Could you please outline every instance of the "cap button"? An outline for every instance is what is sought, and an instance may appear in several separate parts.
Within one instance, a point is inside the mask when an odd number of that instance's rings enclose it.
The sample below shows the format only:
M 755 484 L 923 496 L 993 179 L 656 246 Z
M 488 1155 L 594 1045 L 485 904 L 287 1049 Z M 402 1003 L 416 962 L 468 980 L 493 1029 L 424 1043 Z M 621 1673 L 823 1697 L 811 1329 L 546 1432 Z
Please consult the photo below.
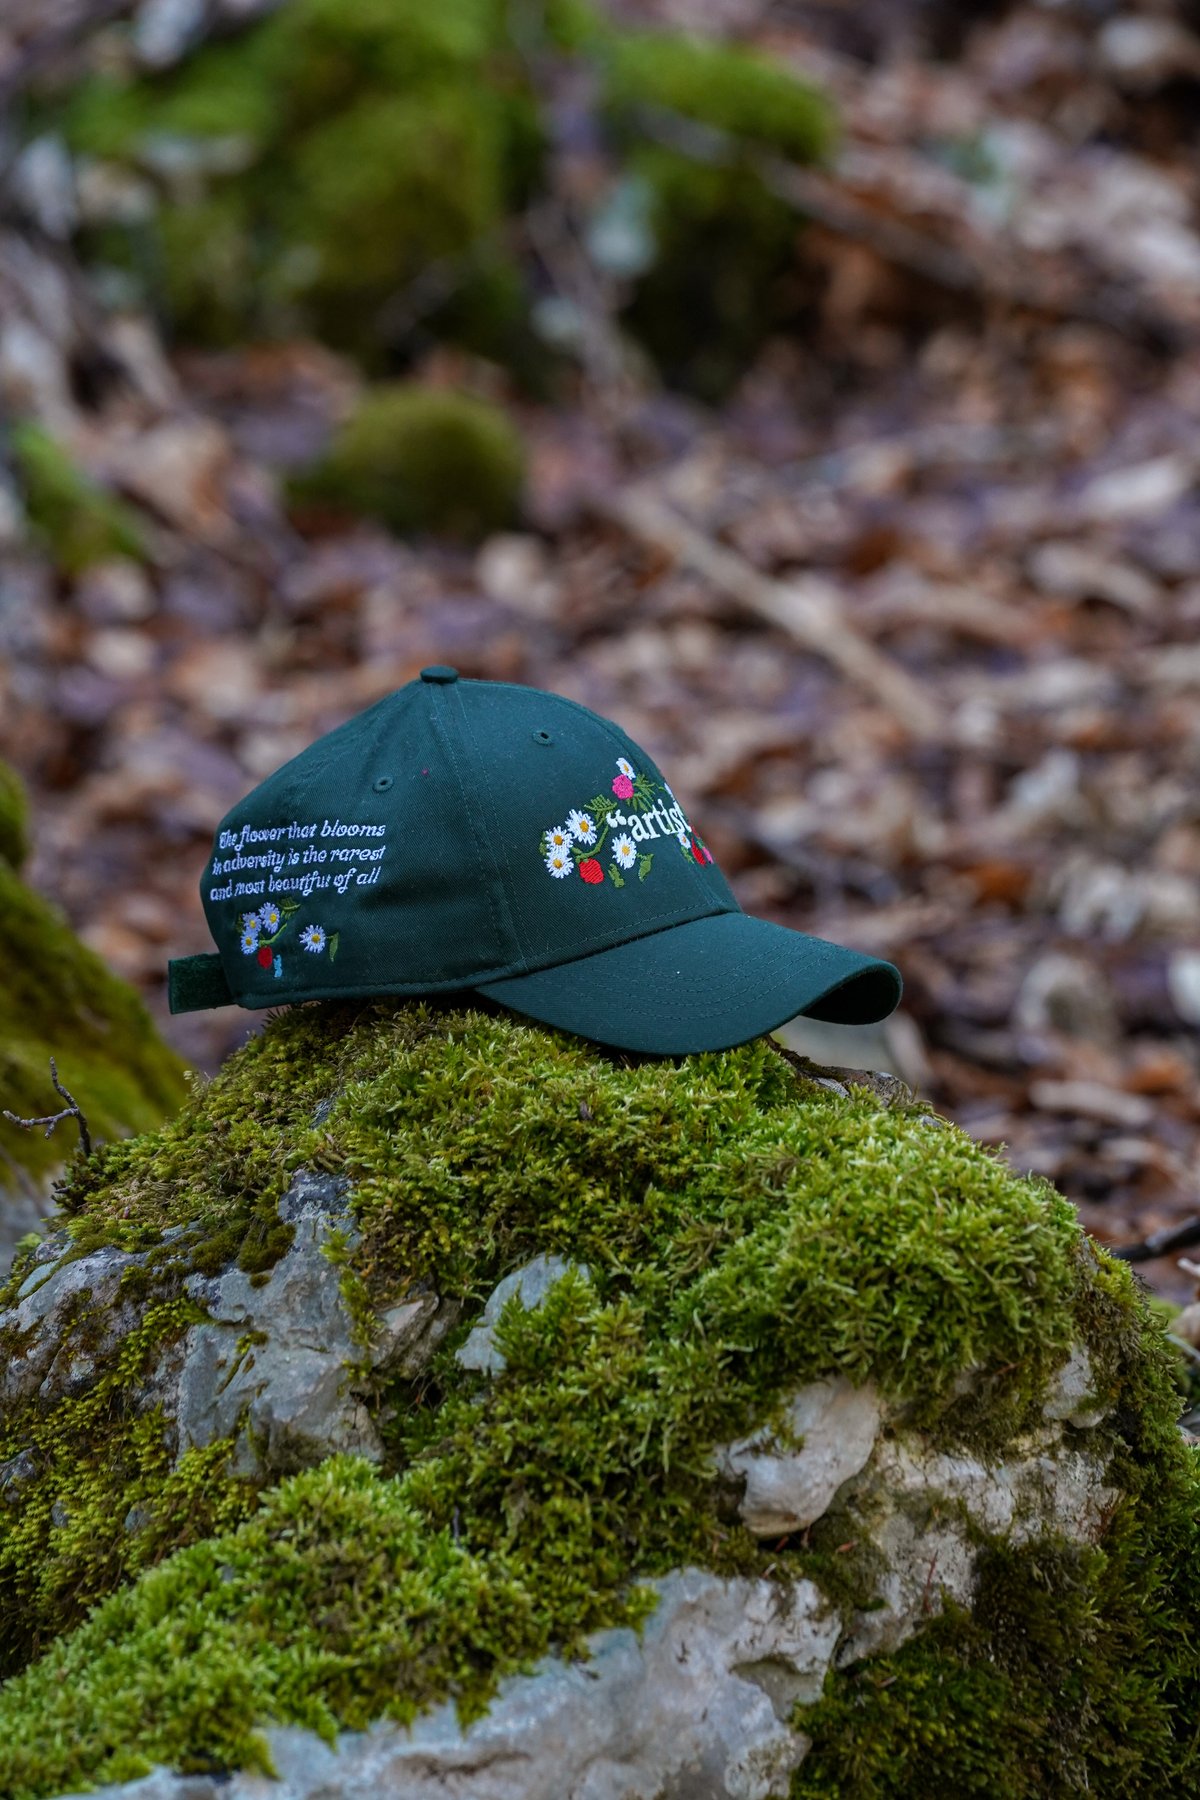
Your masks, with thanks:
M 458 671 L 453 667 L 442 665 L 433 665 L 420 670 L 420 679 L 424 682 L 434 684 L 452 684 L 459 679 Z

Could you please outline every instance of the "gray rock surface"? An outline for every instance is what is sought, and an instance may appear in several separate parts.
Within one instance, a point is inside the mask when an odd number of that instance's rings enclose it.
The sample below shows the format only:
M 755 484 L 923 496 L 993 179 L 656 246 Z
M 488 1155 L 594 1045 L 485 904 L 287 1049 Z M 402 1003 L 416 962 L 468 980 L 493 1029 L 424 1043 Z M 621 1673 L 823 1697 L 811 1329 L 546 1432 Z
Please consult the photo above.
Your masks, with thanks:
M 338 1265 L 326 1254 L 335 1231 L 349 1244 L 357 1238 L 346 1182 L 301 1170 L 279 1202 L 279 1215 L 294 1227 L 293 1243 L 262 1281 L 232 1266 L 215 1276 L 191 1275 L 183 1285 L 209 1316 L 167 1349 L 141 1394 L 142 1405 L 158 1404 L 176 1429 L 177 1455 L 237 1432 L 234 1471 L 280 1475 L 346 1450 L 377 1460 L 383 1451 L 375 1423 L 355 1388 L 356 1370 L 365 1380 L 377 1372 L 416 1375 L 458 1316 L 458 1306 L 444 1305 L 433 1291 L 417 1291 L 379 1316 L 369 1342 L 361 1342 L 341 1288 Z M 147 1255 L 104 1247 L 69 1261 L 72 1239 L 60 1232 L 44 1244 L 12 1307 L 0 1315 L 0 1329 L 17 1347 L 0 1365 L 0 1407 L 36 1396 L 46 1404 L 88 1391 L 111 1353 L 139 1321 L 147 1297 L 122 1289 L 126 1273 L 147 1264 Z M 70 1328 L 87 1314 L 87 1348 L 81 1349 Z
M 535 1310 L 543 1304 L 552 1287 L 571 1269 L 586 1280 L 589 1274 L 586 1265 L 574 1264 L 556 1255 L 539 1255 L 518 1270 L 503 1278 L 489 1297 L 480 1320 L 455 1354 L 460 1366 L 494 1375 L 505 1367 L 505 1359 L 495 1343 L 495 1330 L 504 1306 L 515 1296 L 526 1310 Z
M 433 1710 L 408 1730 L 387 1724 L 344 1736 L 331 1748 L 309 1732 L 289 1728 L 265 1733 L 281 1781 L 237 1774 L 229 1781 L 156 1773 L 139 1782 L 98 1790 L 110 1800 L 353 1800 L 764 1800 L 783 1793 L 809 1742 L 787 1722 L 793 1705 L 817 1699 L 840 1631 L 839 1620 L 810 1581 L 788 1589 L 763 1580 L 725 1579 L 687 1568 L 654 1583 L 660 1602 L 641 1634 L 621 1628 L 595 1634 L 587 1663 L 546 1658 L 533 1673 L 504 1681 L 488 1714 L 463 1731 L 450 1704 Z
M 783 1439 L 778 1431 L 765 1429 L 721 1448 L 717 1454 L 718 1470 L 729 1478 L 745 1481 L 739 1512 L 748 1529 L 761 1538 L 781 1537 L 811 1524 L 825 1513 L 839 1488 L 864 1468 L 875 1444 L 881 1421 L 880 1403 L 873 1387 L 854 1388 L 845 1378 L 808 1384 L 790 1400 L 782 1425 Z

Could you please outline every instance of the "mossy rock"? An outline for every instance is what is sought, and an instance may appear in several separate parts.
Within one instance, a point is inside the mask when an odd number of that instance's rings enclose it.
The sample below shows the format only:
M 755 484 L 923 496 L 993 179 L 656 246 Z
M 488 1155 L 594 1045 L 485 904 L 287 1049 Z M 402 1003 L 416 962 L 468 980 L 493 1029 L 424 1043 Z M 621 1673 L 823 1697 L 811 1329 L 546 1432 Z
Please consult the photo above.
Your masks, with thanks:
M 555 361 L 533 323 L 546 273 L 521 249 L 523 212 L 546 188 L 546 131 L 530 69 L 566 55 L 589 66 L 602 124 L 612 131 L 618 168 L 654 186 L 652 271 L 666 288 L 628 314 L 656 355 L 677 345 L 680 316 L 708 351 L 696 376 L 677 353 L 664 359 L 665 372 L 704 391 L 729 382 L 766 332 L 791 319 L 780 311 L 778 263 L 790 261 L 795 216 L 767 192 L 741 152 L 749 147 L 809 162 L 825 154 L 833 138 L 832 110 L 820 93 L 780 63 L 741 47 L 673 33 L 621 31 L 590 8 L 562 1 L 520 16 L 496 0 L 447 0 L 438 8 L 405 7 L 388 0 L 288 0 L 250 29 L 198 47 L 177 69 L 150 74 L 110 64 L 36 112 L 36 128 L 58 130 L 77 154 L 118 166 L 156 200 L 148 217 L 93 227 L 83 248 L 87 257 L 124 269 L 180 338 L 211 344 L 309 329 L 381 374 L 431 339 L 448 339 L 508 364 L 535 391 L 546 387 Z M 714 154 L 643 156 L 647 110 L 723 134 Z M 721 293 L 697 315 L 694 304 L 712 285 Z M 760 277 L 768 284 L 760 308 L 752 304 Z M 680 292 L 688 299 L 683 314 L 668 309 Z
M 12 870 L 19 871 L 28 855 L 30 847 L 28 802 L 24 787 L 16 773 L 6 764 L 0 761 L 0 861 L 6 862 Z
M 144 529 L 135 511 L 102 488 L 77 467 L 64 447 L 40 426 L 26 420 L 14 426 L 10 438 L 11 452 L 23 493 L 26 512 L 31 529 L 55 565 L 66 575 L 75 576 L 97 563 L 119 557 L 142 558 L 145 554 Z
M 301 502 L 324 504 L 352 514 L 377 518 L 400 534 L 420 531 L 473 540 L 515 521 L 524 473 L 524 452 L 520 436 L 504 411 L 491 403 L 460 392 L 408 383 L 384 384 L 369 391 L 337 435 L 321 464 L 293 481 L 293 496 Z
M 4 922 L 6 961 L 0 988 L 0 1107 L 23 1117 L 46 1116 L 64 1105 L 52 1086 L 48 1059 L 56 1057 L 60 1079 L 83 1108 L 93 1139 L 113 1139 L 152 1128 L 179 1106 L 186 1090 L 184 1066 L 160 1038 L 138 996 L 81 943 L 52 906 L 20 881 L 10 861 L 0 854 L 0 915 Z M 0 1117 L 0 1253 L 6 1266 L 14 1235 L 5 1222 L 23 1188 L 32 1196 L 75 1150 L 78 1140 L 76 1122 L 67 1119 L 49 1139 L 42 1130 L 23 1130 Z
M 594 1647 L 593 1682 L 660 1654 L 679 1618 L 702 1645 L 697 1608 L 733 1606 L 734 1736 L 753 1714 L 779 1754 L 753 1789 L 715 1773 L 706 1792 L 876 1797 L 964 1791 L 999 1796 L 1133 1795 L 1195 1786 L 1197 1483 L 1166 1344 L 1128 1268 L 1086 1244 L 1069 1203 L 897 1093 L 886 1107 L 868 1087 L 822 1085 L 769 1041 L 675 1061 L 612 1054 L 484 1005 L 307 1005 L 278 1016 L 163 1128 L 71 1166 L 59 1238 L 16 1270 L 4 1300 L 0 1433 L 0 1770 L 15 1800 L 168 1768 L 214 1773 L 287 1767 L 282 1796 L 339 1791 L 323 1738 L 389 1720 L 367 1739 L 338 1737 L 346 1768 L 377 1746 L 393 1774 L 355 1790 L 409 1795 L 404 1724 L 459 1756 L 531 1693 L 591 1692 L 565 1659 Z M 340 1280 L 341 1331 L 354 1337 L 343 1400 L 361 1410 L 363 1448 L 286 1474 L 253 1427 L 273 1348 L 265 1297 L 297 1276 L 300 1257 Z M 782 1539 L 755 1509 L 755 1482 L 809 1467 L 820 1441 L 833 1445 L 835 1493 Z M 183 1445 L 180 1396 L 223 1329 L 210 1384 L 243 1383 L 244 1413 Z M 799 1692 L 771 1618 L 821 1636 L 815 1687 Z M 557 1277 L 491 1311 L 481 1356 L 482 1309 L 500 1281 L 540 1262 Z M 673 1755 L 666 1731 L 648 1733 L 650 1758 Z M 836 1461 L 867 1417 L 857 1462 Z M 685 1683 L 686 1730 L 704 1714 Z

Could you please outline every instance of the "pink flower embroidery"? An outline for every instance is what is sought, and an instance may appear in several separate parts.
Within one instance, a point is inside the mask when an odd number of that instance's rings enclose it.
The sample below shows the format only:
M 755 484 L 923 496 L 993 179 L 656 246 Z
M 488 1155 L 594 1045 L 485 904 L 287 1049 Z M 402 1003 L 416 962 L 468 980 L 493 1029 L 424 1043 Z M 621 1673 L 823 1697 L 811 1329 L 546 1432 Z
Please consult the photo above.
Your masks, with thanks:
M 634 790 L 632 782 L 629 777 L 623 774 L 619 774 L 612 780 L 612 791 L 619 799 L 626 800 L 632 798 Z

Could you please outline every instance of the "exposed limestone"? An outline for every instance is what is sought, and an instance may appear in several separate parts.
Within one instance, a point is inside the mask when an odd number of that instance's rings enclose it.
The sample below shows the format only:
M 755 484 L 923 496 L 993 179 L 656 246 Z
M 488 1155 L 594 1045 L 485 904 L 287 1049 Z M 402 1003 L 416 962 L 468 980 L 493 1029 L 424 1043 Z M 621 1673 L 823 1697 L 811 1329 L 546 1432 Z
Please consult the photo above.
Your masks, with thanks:
M 744 1478 L 745 1486 L 739 1509 L 743 1521 L 758 1538 L 781 1537 L 811 1524 L 824 1514 L 838 1489 L 863 1468 L 871 1454 L 880 1426 L 880 1405 L 873 1387 L 855 1389 L 845 1378 L 809 1384 L 789 1401 L 782 1426 L 795 1449 L 783 1446 L 775 1429 L 763 1430 L 720 1449 L 717 1460 L 720 1471 L 731 1478 Z
M 356 1241 L 346 1181 L 301 1170 L 279 1202 L 279 1216 L 294 1227 L 294 1240 L 264 1281 L 232 1266 L 215 1276 L 192 1275 L 183 1288 L 209 1315 L 168 1350 L 141 1396 L 141 1405 L 160 1404 L 177 1433 L 177 1455 L 238 1433 L 233 1474 L 285 1473 L 342 1450 L 377 1460 L 383 1451 L 376 1425 L 353 1384 L 352 1366 L 415 1373 L 457 1317 L 458 1308 L 443 1307 L 431 1291 L 382 1312 L 367 1348 L 358 1342 L 337 1267 L 325 1252 L 335 1230 L 348 1245 Z M 0 1367 L 0 1406 L 37 1396 L 45 1404 L 87 1392 L 104 1361 L 137 1324 L 147 1300 L 123 1295 L 123 1278 L 147 1265 L 149 1255 L 105 1246 L 69 1261 L 70 1239 L 61 1232 L 43 1246 L 39 1261 L 22 1284 L 15 1307 L 0 1315 L 0 1332 L 11 1331 L 19 1348 Z M 82 1348 L 70 1328 L 85 1311 L 89 1322 Z

